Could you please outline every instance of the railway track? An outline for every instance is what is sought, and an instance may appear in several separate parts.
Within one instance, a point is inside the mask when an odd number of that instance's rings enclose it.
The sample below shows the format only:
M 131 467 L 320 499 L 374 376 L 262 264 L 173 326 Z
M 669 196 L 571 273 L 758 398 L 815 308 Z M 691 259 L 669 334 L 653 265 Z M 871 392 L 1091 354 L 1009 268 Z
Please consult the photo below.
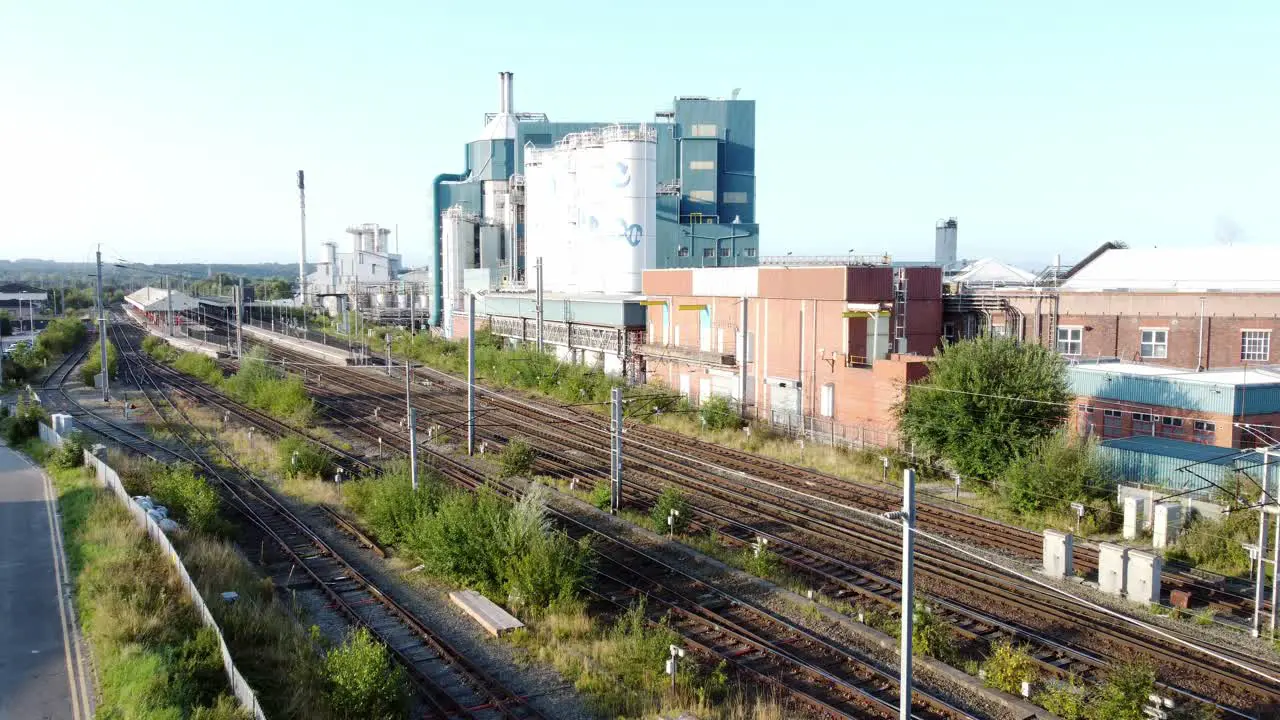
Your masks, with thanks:
M 851 648 L 838 646 L 748 600 L 709 585 L 636 546 L 604 533 L 573 516 L 548 508 L 559 529 L 573 539 L 589 536 L 593 540 L 594 571 L 597 582 L 590 591 L 597 601 L 623 613 L 635 599 L 644 598 L 649 619 L 658 623 L 664 618 L 694 648 L 713 661 L 723 661 L 739 673 L 783 692 L 817 715 L 841 717 L 897 717 L 897 678 Z M 487 485 L 515 498 L 523 491 L 519 485 L 491 480 L 470 466 L 424 447 L 421 451 L 431 465 L 453 482 L 472 489 Z M 389 439 L 392 449 L 407 454 L 408 434 L 383 417 L 383 427 L 374 432 L 373 422 L 320 402 L 333 421 L 364 437 Z M 918 690 L 913 695 L 913 716 L 929 719 L 974 717 L 943 699 Z M 174 382 L 185 392 L 194 381 Z M 276 427 L 281 433 L 297 434 L 296 429 Z
M 852 481 L 734 449 L 700 442 L 678 433 L 647 425 L 638 425 L 630 429 L 638 439 L 694 459 L 700 459 L 721 470 L 751 474 L 795 489 L 808 490 L 819 486 L 826 496 L 878 514 L 896 509 L 900 503 L 900 493 L 885 488 Z M 963 505 L 940 497 L 919 497 L 918 524 L 924 530 L 946 534 L 974 545 L 1039 563 L 1042 555 L 1042 534 L 966 511 Z M 1182 563 L 1166 562 L 1162 575 L 1162 583 L 1167 590 L 1181 590 L 1190 594 L 1193 604 L 1212 608 L 1223 617 L 1232 617 L 1239 623 L 1247 623 L 1253 611 L 1252 584 L 1249 578 L 1206 579 L 1205 575 Z M 1074 567 L 1087 573 L 1096 572 L 1098 565 L 1097 547 L 1077 539 L 1074 548 Z M 574 421 L 595 430 L 602 443 L 607 442 L 608 420 L 596 414 L 573 412 Z M 321 332 L 297 330 L 295 334 L 317 342 L 327 339 Z M 457 385 L 462 381 L 442 373 L 435 373 L 443 380 Z M 374 362 L 386 362 L 377 352 L 367 355 Z M 539 404 L 538 411 L 546 411 L 547 406 Z M 490 394 L 482 388 L 476 394 Z
M 163 462 L 179 459 L 194 464 L 216 483 L 228 505 L 237 511 L 280 549 L 291 564 L 290 580 L 298 570 L 300 577 L 291 583 L 295 588 L 303 577 L 355 626 L 365 627 L 386 646 L 396 660 L 407 670 L 427 717 L 476 720 L 536 720 L 544 716 L 456 650 L 363 575 L 278 500 L 229 454 L 198 429 L 165 392 L 161 382 L 150 375 L 126 331 L 115 331 L 123 369 L 158 416 L 178 433 L 188 426 L 201 442 L 215 448 L 240 476 L 231 480 L 180 434 L 183 450 L 173 450 L 79 405 L 70 394 L 63 392 L 65 401 L 96 421 L 88 428 L 96 433 L 109 426 L 107 439 L 128 438 L 126 447 Z M 56 373 L 50 379 L 61 384 L 66 377 Z
M 940 600 L 944 612 L 964 615 L 950 618 L 960 636 L 986 640 L 1004 634 L 1035 644 L 1039 661 L 1052 672 L 1100 673 L 1111 663 L 1138 654 L 1157 661 L 1166 677 L 1180 693 L 1242 717 L 1251 717 L 1249 708 L 1275 700 L 1277 689 L 1273 683 L 1257 680 L 1227 662 L 1196 657 L 1182 647 L 1146 635 L 1099 612 L 1088 612 L 1044 591 L 938 552 L 925 556 L 926 567 L 942 581 L 949 581 L 972 599 L 968 605 Z M 635 474 L 637 466 L 668 483 L 689 487 L 725 506 L 747 506 L 758 516 L 753 524 L 712 511 L 707 521 L 742 539 L 762 533 L 760 523 L 789 530 L 764 533 L 779 539 L 785 559 L 807 569 L 843 594 L 895 605 L 897 588 L 887 565 L 878 574 L 830 553 L 815 552 L 812 547 L 829 548 L 833 538 L 840 546 L 854 545 L 876 562 L 893 563 L 899 542 L 882 528 L 850 523 L 849 519 L 823 510 L 811 502 L 782 501 L 775 489 L 746 491 L 740 481 L 727 490 L 724 474 L 693 472 L 689 464 L 671 459 L 679 450 L 648 451 L 632 441 L 627 470 Z M 488 404 L 480 437 L 500 444 L 516 434 L 530 437 L 538 443 L 540 452 L 560 465 L 542 469 L 598 478 L 606 474 L 606 459 L 599 456 L 606 443 L 584 432 L 581 438 L 575 431 L 583 422 L 543 408 L 540 418 L 522 403 L 484 392 Z M 359 386 L 358 397 L 345 400 L 354 403 L 389 403 L 399 394 L 375 374 L 337 368 L 325 372 L 326 379 Z M 419 371 L 435 381 L 432 393 L 417 393 L 415 403 L 457 418 L 456 381 L 441 374 Z M 1220 654 L 1269 672 L 1273 669 L 1253 658 L 1218 648 Z M 1081 626 L 1091 628 L 1089 647 L 1083 647 L 1078 638 L 1054 639 L 1052 630 L 1063 636 L 1076 633 Z M 1004 608 L 1008 614 L 1002 620 L 972 607 L 978 602 Z M 1038 614 L 1038 623 L 1024 622 L 1030 608 Z M 797 528 L 808 533 L 807 541 L 795 532 Z M 494 430 L 504 426 L 514 428 L 509 432 Z

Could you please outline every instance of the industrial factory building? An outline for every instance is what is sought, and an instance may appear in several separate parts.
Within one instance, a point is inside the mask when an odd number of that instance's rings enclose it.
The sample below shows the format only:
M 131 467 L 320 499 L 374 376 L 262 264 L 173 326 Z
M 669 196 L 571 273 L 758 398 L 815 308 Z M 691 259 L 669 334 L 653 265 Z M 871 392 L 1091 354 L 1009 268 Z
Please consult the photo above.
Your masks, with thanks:
M 925 359 L 938 345 L 942 306 L 942 271 L 939 266 L 895 267 L 885 258 L 848 258 L 841 264 L 802 265 L 803 259 L 765 258 L 765 264 L 751 268 L 647 271 L 644 275 L 646 322 L 645 343 L 638 348 L 648 382 L 660 382 L 699 402 L 716 395 L 734 399 L 749 416 L 846 445 L 894 445 L 892 407 L 900 400 L 907 384 L 925 376 Z
M 629 359 L 629 334 L 641 330 L 643 312 L 638 299 L 643 271 L 656 268 L 750 266 L 758 263 L 759 227 L 755 222 L 754 101 L 682 96 L 648 123 L 554 122 L 541 114 L 514 111 L 511 73 L 501 73 L 499 112 L 486 115 L 481 135 L 467 145 L 465 173 L 439 175 L 434 183 L 436 223 L 432 262 L 431 320 L 451 336 L 465 330 L 465 297 L 478 292 L 477 311 L 494 331 L 518 341 L 530 338 L 529 322 L 536 321 L 538 276 L 544 293 L 543 339 L 559 356 L 602 363 L 606 369 L 621 371 Z
M 346 231 L 351 237 L 351 252 L 338 252 L 338 244 L 331 241 L 323 244 L 325 251 L 323 258 L 316 266 L 316 270 L 307 276 L 306 295 L 326 308 L 330 314 L 341 314 L 349 304 L 357 306 L 349 308 L 375 315 L 395 315 L 398 310 L 408 312 L 411 290 L 405 283 L 401 255 L 390 251 L 391 230 L 372 222 L 349 226 Z M 427 308 L 425 295 L 419 302 L 422 308 Z

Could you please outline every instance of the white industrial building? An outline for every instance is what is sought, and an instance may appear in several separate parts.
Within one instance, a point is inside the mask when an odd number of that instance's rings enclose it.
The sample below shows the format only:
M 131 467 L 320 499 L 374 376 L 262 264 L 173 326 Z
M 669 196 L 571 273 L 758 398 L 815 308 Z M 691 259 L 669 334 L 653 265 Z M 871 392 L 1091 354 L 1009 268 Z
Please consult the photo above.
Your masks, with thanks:
M 400 278 L 402 272 L 401 255 L 390 252 L 389 241 L 391 230 L 373 222 L 348 227 L 346 231 L 352 238 L 350 252 L 338 252 L 338 243 L 331 241 L 323 243 L 325 254 L 312 273 L 307 276 L 306 295 L 319 301 L 333 314 L 340 313 L 349 301 L 362 309 L 407 307 L 408 302 Z

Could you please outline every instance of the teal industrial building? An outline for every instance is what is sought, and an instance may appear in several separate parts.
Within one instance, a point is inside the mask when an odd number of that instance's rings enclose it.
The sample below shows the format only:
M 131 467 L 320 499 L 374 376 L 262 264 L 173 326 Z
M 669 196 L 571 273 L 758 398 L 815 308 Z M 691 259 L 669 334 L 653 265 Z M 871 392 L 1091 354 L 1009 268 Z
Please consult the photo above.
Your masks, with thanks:
M 757 264 L 760 230 L 755 218 L 755 102 L 736 98 L 677 97 L 669 110 L 659 111 L 649 126 L 656 132 L 656 172 L 651 192 L 657 197 L 652 268 L 743 266 Z M 465 222 L 463 233 L 475 235 L 461 250 L 462 261 L 453 260 L 461 269 L 486 268 L 492 285 L 510 291 L 533 290 L 533 259 L 525 256 L 525 214 L 523 184 L 527 148 L 549 148 L 571 135 L 613 125 L 618 121 L 554 122 L 542 113 L 518 113 L 513 110 L 511 73 L 500 73 L 500 111 L 486 114 L 484 132 L 466 145 L 464 172 L 439 174 L 433 182 L 434 235 L 429 268 L 431 276 L 430 320 L 433 325 L 449 325 L 450 291 L 461 291 L 462 270 L 450 271 L 448 230 L 442 217 L 448 210 Z M 532 307 L 513 300 L 513 307 Z

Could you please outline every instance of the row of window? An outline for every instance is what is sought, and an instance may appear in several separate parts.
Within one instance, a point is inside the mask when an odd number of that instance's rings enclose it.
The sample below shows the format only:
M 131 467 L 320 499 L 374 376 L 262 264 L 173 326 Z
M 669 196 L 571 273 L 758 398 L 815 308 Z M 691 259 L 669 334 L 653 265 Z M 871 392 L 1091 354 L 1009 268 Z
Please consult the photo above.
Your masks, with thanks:
M 757 253 L 757 248 L 749 247 L 743 249 L 739 254 L 744 257 L 755 257 Z M 707 247 L 702 249 L 702 257 L 707 258 L 711 258 L 716 256 L 716 248 Z M 732 253 L 732 249 L 728 247 L 719 247 L 719 257 L 730 257 Z M 680 257 L 688 257 L 690 254 L 690 249 L 685 246 L 680 246 L 676 254 Z
M 1185 418 L 1169 416 L 1160 416 L 1144 412 L 1129 412 L 1134 425 L 1133 434 L 1137 435 L 1152 432 L 1158 423 L 1162 435 L 1176 435 L 1185 428 Z M 1216 428 L 1216 422 L 1201 420 L 1192 420 L 1191 426 L 1195 434 L 1195 440 L 1212 441 Z M 1125 413 L 1118 409 L 1105 408 L 1101 410 L 1104 420 L 1104 429 L 1117 426 L 1122 419 Z M 1090 414 L 1096 411 L 1094 407 L 1079 403 L 1076 408 L 1082 413 Z
M 1271 330 L 1241 330 L 1240 359 L 1243 361 L 1269 362 Z M 1145 359 L 1163 359 L 1168 357 L 1168 328 L 1148 328 L 1140 330 L 1140 356 Z M 1061 326 L 1057 329 L 1056 346 L 1059 353 L 1070 356 L 1082 355 L 1082 344 L 1083 328 L 1079 326 Z

